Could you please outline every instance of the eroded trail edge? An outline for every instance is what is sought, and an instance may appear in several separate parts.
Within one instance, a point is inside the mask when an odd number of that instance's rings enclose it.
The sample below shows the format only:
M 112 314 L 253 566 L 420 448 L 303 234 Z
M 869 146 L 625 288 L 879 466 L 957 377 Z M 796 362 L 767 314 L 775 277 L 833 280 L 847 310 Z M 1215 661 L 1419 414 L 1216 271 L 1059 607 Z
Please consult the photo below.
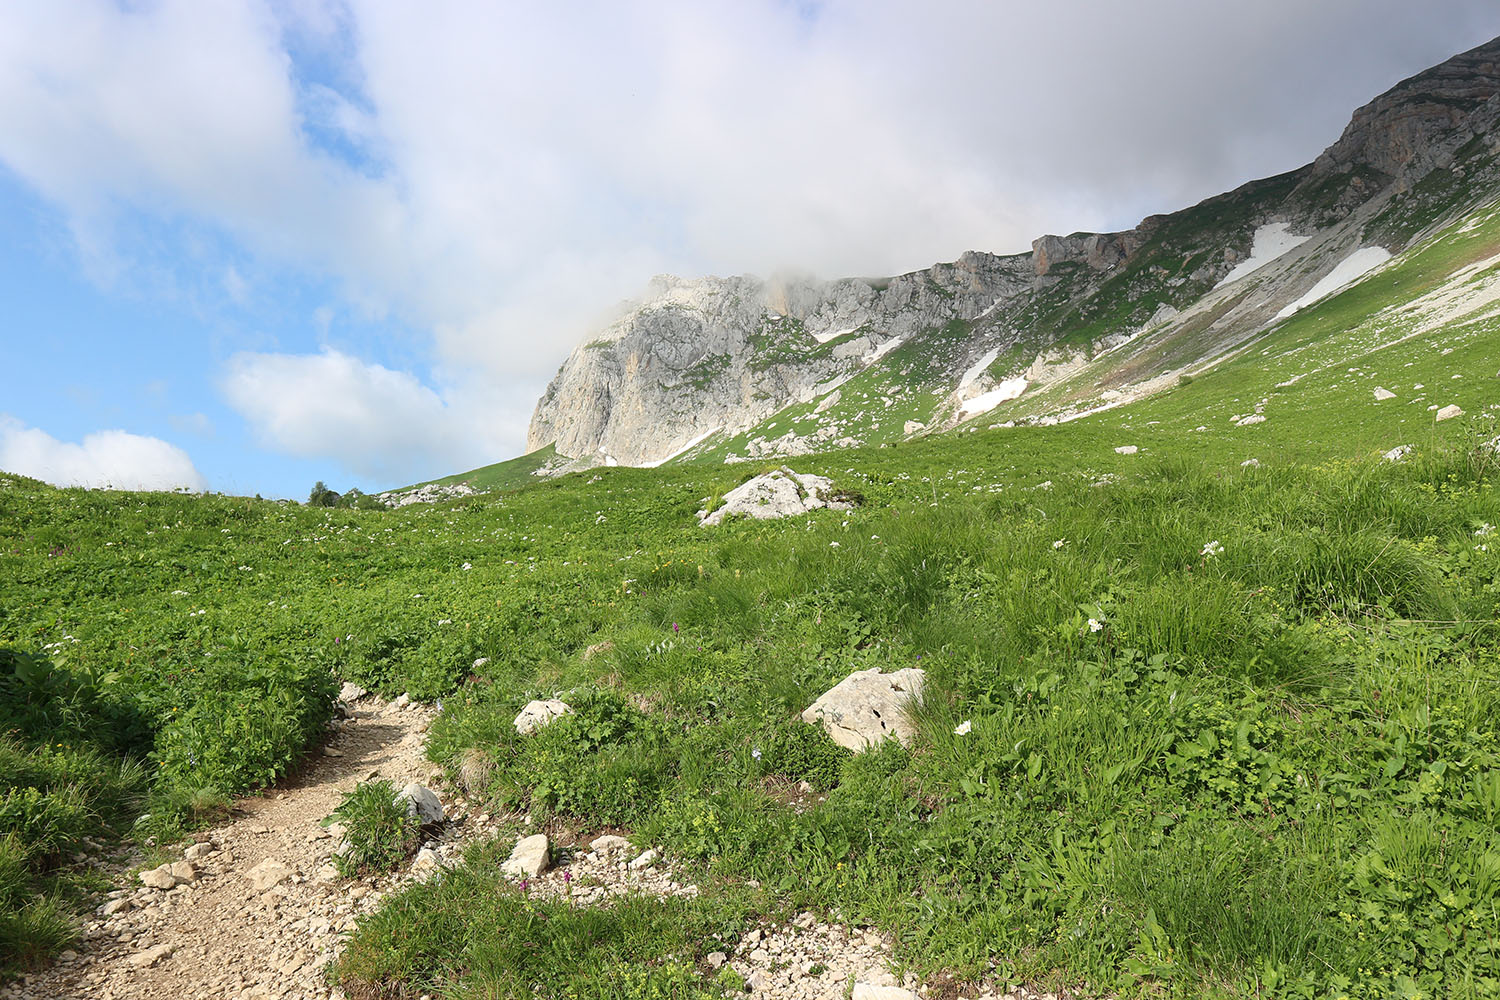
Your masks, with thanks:
M 323 968 L 337 953 L 343 935 L 390 890 L 413 878 L 410 870 L 374 880 L 340 881 L 331 861 L 339 842 L 320 824 L 359 781 L 381 777 L 397 784 L 435 781 L 441 771 L 424 757 L 425 734 L 436 712 L 427 705 L 370 699 L 353 706 L 300 776 L 266 795 L 238 802 L 235 819 L 197 836 L 198 843 L 187 848 L 180 872 L 191 879 L 167 890 L 139 885 L 114 891 L 87 923 L 79 953 L 26 985 L 26 995 L 57 1000 L 88 997 L 100 1000 L 325 998 L 334 995 L 324 981 Z M 449 829 L 450 838 L 433 846 L 441 856 L 452 855 L 460 848 L 456 830 Z

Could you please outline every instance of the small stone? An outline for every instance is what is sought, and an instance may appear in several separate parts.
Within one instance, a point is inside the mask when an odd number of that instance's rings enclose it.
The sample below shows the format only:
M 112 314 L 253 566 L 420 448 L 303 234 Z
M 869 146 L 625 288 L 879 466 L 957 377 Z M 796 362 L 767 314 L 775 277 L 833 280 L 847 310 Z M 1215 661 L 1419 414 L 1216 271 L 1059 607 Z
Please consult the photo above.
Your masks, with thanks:
M 919 1000 L 918 995 L 911 991 L 900 987 L 876 985 L 868 983 L 856 983 L 853 989 L 851 1000 Z
M 177 879 L 173 876 L 170 865 L 162 865 L 157 868 L 141 872 L 139 878 L 143 885 L 154 889 L 167 890 L 177 886 Z
M 588 646 L 583 653 L 583 658 L 586 662 L 594 658 L 595 656 L 610 652 L 615 648 L 613 641 L 605 641 Z
M 440 866 L 441 858 L 439 854 L 430 848 L 423 847 L 418 853 L 412 864 L 411 869 L 413 873 L 418 874 L 431 872 Z
M 159 944 L 142 951 L 138 952 L 130 957 L 128 961 L 133 966 L 140 968 L 151 967 L 172 954 L 174 950 L 173 946 L 169 944 Z
M 1132 445 L 1117 446 L 1114 450 L 1117 454 L 1126 455 L 1132 455 L 1138 452 L 1138 446 Z
M 247 878 L 254 889 L 263 892 L 290 878 L 293 872 L 285 865 L 274 859 L 266 859 L 248 873 Z
M 102 915 L 107 917 L 120 913 L 127 912 L 133 908 L 133 904 L 131 900 L 127 898 L 122 898 L 110 901 L 104 904 L 100 911 Z
M 1239 423 L 1239 427 L 1244 427 L 1262 423 L 1267 419 L 1264 415 L 1258 414 L 1253 414 L 1243 418 Z
M 347 704 L 351 704 L 367 697 L 369 693 L 365 688 L 347 681 L 342 684 L 338 697 L 338 701 Z
M 322 753 L 325 757 L 334 758 L 339 758 L 344 756 L 344 751 L 331 746 L 326 746 L 322 749 Z
M 170 874 L 180 883 L 188 883 L 196 881 L 198 877 L 198 867 L 191 861 L 185 860 L 170 865 Z
M 1460 407 L 1455 404 L 1451 404 L 1438 410 L 1435 415 L 1435 421 L 1439 422 L 1454 418 L 1463 415 L 1464 411 Z
M 1378 401 L 1383 401 L 1396 398 L 1396 394 L 1382 387 L 1376 387 L 1373 391 L 1374 398 Z
M 801 714 L 802 721 L 809 724 L 821 724 L 835 742 L 857 753 L 891 736 L 909 747 L 916 734 L 916 729 L 906 717 L 906 707 L 919 698 L 926 674 L 921 668 L 907 668 L 885 673 L 874 667 L 854 672 L 822 695 Z
M 718 970 L 727 962 L 727 955 L 721 951 L 715 951 L 707 955 L 705 959 L 706 964 L 713 970 Z
M 550 867 L 550 845 L 546 834 L 536 834 L 521 839 L 501 867 L 501 873 L 515 877 L 534 877 L 539 875 Z
M 406 708 L 412 701 L 408 693 L 403 693 L 392 702 L 392 705 L 398 710 Z
M 632 870 L 642 870 L 650 867 L 654 865 L 658 858 L 658 854 L 656 850 L 652 849 L 648 849 L 631 861 L 629 865 Z
M 184 858 L 187 860 L 196 860 L 204 857 L 211 853 L 214 849 L 212 845 L 207 843 L 195 843 L 184 850 Z
M 748 957 L 750 961 L 756 964 L 763 965 L 769 964 L 771 959 L 769 952 L 762 948 L 757 948 L 750 952 Z

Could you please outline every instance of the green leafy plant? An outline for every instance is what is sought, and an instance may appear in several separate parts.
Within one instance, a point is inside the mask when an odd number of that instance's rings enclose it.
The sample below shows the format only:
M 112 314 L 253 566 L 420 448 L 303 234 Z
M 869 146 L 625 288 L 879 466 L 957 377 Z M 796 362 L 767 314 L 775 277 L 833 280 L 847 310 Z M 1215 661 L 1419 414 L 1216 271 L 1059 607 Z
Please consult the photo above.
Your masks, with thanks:
M 343 824 L 346 845 L 334 856 L 334 864 L 342 876 L 352 877 L 394 870 L 413 853 L 419 840 L 420 828 L 404 804 L 396 799 L 397 791 L 391 782 L 381 779 L 359 783 L 342 801 L 329 818 Z

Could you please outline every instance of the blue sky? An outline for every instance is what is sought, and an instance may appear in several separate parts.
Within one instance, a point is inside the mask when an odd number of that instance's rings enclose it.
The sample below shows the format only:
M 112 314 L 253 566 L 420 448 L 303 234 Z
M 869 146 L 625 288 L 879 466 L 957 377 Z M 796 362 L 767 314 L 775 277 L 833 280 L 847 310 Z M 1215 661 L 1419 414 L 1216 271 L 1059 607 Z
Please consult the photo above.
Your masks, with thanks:
M 1402 77 L 1500 33 L 1500 15 L 1488 2 L 1353 0 L 1217 5 L 1161 0 L 1125 5 L 1079 0 L 1026 10 L 1014 4 L 857 2 L 603 3 L 567 7 L 467 2 L 400 5 L 371 0 L 181 0 L 17 2 L 0 14 L 0 468 L 58 482 L 304 497 L 314 479 L 373 491 L 518 455 L 534 400 L 567 353 L 658 272 L 885 274 L 952 259 L 966 249 L 1018 252 L 1040 233 L 1115 228 L 1307 161 L 1335 138 L 1353 109 Z

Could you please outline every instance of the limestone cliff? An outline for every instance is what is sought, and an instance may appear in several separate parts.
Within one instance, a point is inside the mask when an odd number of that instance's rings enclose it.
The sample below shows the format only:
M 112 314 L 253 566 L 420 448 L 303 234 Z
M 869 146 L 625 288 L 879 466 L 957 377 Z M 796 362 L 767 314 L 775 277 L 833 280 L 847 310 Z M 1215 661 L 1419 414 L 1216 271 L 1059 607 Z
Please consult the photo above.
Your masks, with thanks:
M 896 440 L 981 418 L 999 406 L 1015 420 L 1060 420 L 1164 388 L 1182 375 L 1212 365 L 1305 303 L 1310 292 L 1353 261 L 1376 262 L 1475 205 L 1500 196 L 1495 127 L 1500 118 L 1500 44 L 1499 38 L 1401 83 L 1357 111 L 1341 137 L 1313 163 L 1283 175 L 1253 182 L 1180 212 L 1149 217 L 1128 232 L 1039 237 L 1029 252 L 1007 256 L 969 251 L 954 262 L 887 279 L 659 278 L 610 325 L 572 353 L 537 404 L 530 428 L 529 451 L 554 444 L 564 468 L 604 464 L 654 465 L 684 453 L 734 460 Z

